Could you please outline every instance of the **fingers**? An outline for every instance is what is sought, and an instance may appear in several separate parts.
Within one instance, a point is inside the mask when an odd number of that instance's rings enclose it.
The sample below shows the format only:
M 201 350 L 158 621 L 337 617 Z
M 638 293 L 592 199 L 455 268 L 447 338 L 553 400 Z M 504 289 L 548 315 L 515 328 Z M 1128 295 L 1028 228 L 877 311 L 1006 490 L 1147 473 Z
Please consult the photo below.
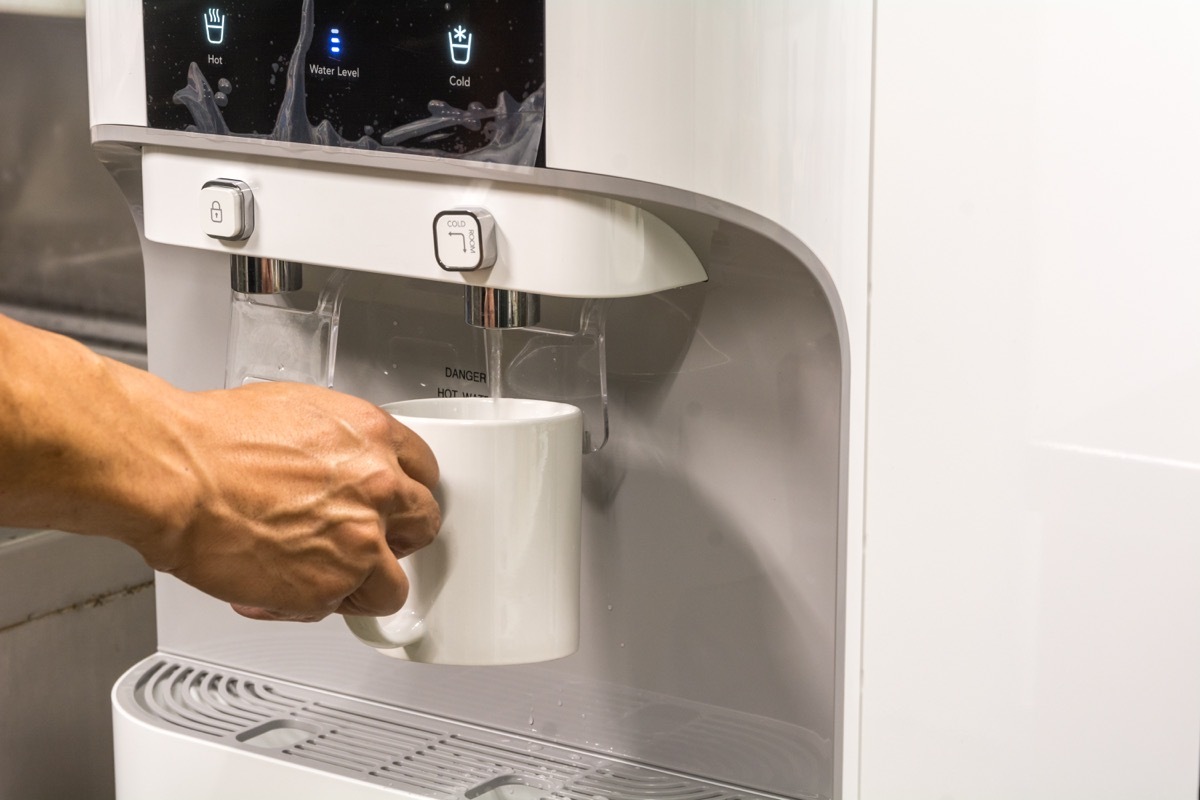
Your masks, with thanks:
M 391 425 L 391 439 L 393 448 L 400 466 L 407 475 L 430 489 L 438 484 L 439 472 L 436 457 L 424 440 L 394 418 L 388 415 Z
M 376 567 L 367 577 L 357 590 L 343 600 L 337 609 L 337 613 L 358 615 L 379 616 L 389 615 L 398 612 L 407 598 L 409 585 L 406 575 L 394 556 L 383 548 L 379 562 Z
M 337 613 L 370 616 L 385 616 L 398 612 L 407 598 L 409 584 L 406 575 L 394 556 L 388 551 L 381 548 L 381 555 L 375 567 L 356 590 L 335 605 L 330 603 L 331 610 Z M 241 616 L 260 621 L 316 622 L 326 617 L 330 613 L 292 612 L 231 603 L 231 608 Z
M 441 526 L 441 511 L 433 492 L 423 485 L 410 480 L 400 489 L 395 507 L 384 516 L 386 542 L 396 558 L 402 558 L 431 543 L 437 535 Z
M 438 482 L 439 472 L 436 458 L 424 440 L 389 415 L 393 445 L 400 471 L 395 489 L 394 505 L 384 513 L 384 519 L 387 543 L 396 558 L 405 557 L 433 541 L 441 527 L 441 511 L 433 492 Z
M 231 608 L 240 615 L 258 621 L 282 621 L 305 622 L 317 622 L 329 614 L 292 613 L 279 611 L 274 611 L 262 608 L 231 603 Z

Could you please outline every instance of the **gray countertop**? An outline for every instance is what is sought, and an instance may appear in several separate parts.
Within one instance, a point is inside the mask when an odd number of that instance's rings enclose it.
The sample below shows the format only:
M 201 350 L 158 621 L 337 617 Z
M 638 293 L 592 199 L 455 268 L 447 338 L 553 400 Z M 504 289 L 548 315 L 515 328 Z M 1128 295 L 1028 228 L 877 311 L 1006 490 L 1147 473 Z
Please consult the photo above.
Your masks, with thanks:
M 34 618 L 99 599 L 120 591 L 144 585 L 153 579 L 153 572 L 135 551 L 115 541 L 99 537 L 74 535 L 55 531 L 0 528 L 0 630 Z

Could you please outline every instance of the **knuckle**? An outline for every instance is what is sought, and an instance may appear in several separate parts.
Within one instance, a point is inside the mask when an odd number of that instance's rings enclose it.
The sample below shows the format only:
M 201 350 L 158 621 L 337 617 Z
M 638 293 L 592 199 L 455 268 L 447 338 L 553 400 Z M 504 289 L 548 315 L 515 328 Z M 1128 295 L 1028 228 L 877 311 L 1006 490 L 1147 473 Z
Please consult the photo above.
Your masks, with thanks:
M 312 601 L 307 608 L 301 609 L 307 613 L 331 613 L 341 602 L 347 596 L 356 588 L 356 581 L 349 580 L 349 576 L 342 574 L 327 574 L 314 583 Z
M 368 409 L 364 409 L 362 427 L 365 433 L 373 440 L 382 441 L 386 440 L 391 432 L 392 419 L 386 413 L 371 405 Z
M 358 575 L 378 552 L 380 536 L 378 523 L 364 524 L 346 526 L 341 536 L 340 547 L 345 559 L 340 580 L 347 583 L 358 579 Z
M 421 511 L 421 517 L 425 520 L 424 544 L 428 544 L 434 540 L 441 528 L 442 522 L 442 511 L 431 491 L 425 490 Z
M 365 436 L 378 444 L 387 445 L 393 437 L 395 421 L 389 414 L 377 406 L 359 398 L 353 396 L 354 422 L 359 431 Z

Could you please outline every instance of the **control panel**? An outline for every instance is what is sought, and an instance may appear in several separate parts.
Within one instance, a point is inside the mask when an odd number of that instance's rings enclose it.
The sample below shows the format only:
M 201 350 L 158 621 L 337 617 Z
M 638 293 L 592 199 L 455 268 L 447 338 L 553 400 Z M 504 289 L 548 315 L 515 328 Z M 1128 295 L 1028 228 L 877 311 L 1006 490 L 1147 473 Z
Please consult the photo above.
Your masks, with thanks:
M 150 127 L 457 158 L 525 166 L 545 166 L 545 0 L 143 0 L 148 120 Z

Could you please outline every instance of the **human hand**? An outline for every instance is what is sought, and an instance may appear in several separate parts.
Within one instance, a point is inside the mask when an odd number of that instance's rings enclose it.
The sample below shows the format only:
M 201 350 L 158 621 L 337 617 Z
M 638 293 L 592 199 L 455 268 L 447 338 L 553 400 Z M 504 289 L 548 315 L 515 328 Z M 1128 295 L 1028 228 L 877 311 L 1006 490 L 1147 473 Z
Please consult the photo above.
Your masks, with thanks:
M 440 512 L 431 492 L 439 477 L 435 457 L 423 441 L 389 415 L 366 401 L 317 387 L 282 383 L 259 383 L 235 389 L 188 395 L 180 412 L 188 438 L 187 451 L 197 487 L 193 508 L 179 532 L 137 546 L 152 567 L 172 574 L 204 592 L 231 603 L 236 612 L 255 619 L 314 621 L 331 613 L 381 615 L 397 612 L 407 596 L 408 581 L 396 560 L 431 542 L 440 527 Z
M 297 384 L 263 383 L 232 390 L 196 393 L 182 391 L 151 374 L 98 355 L 75 341 L 0 317 L 0 525 L 52 529 L 112 537 L 135 547 L 148 563 L 234 605 L 239 612 L 256 618 L 316 620 L 329 614 L 389 614 L 399 609 L 407 595 L 407 581 L 396 560 L 431 541 L 440 526 L 440 512 L 431 492 L 439 476 L 435 458 L 420 438 L 371 403 L 325 389 Z

